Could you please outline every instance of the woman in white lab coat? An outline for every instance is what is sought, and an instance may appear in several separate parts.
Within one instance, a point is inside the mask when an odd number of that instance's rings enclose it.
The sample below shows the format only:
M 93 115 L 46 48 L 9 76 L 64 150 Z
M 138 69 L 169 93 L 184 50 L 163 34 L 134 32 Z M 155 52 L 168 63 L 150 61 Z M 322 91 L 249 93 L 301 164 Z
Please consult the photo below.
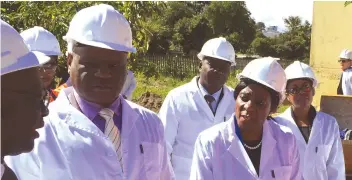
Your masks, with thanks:
M 284 180 L 299 179 L 299 155 L 294 136 L 290 130 L 286 127 L 279 125 L 268 115 L 276 111 L 278 105 L 282 98 L 286 80 L 284 71 L 278 62 L 274 59 L 269 57 L 251 61 L 238 76 L 240 81 L 235 90 L 235 96 L 236 102 L 234 115 L 230 120 L 215 126 L 202 132 L 199 136 L 196 142 L 194 155 L 191 172 L 191 180 L 229 180 L 238 179 L 245 180 L 268 179 L 277 179 Z
M 286 90 L 287 99 L 292 105 L 283 113 L 276 118 L 278 123 L 289 127 L 295 135 L 300 155 L 301 163 L 300 167 L 301 173 L 304 179 L 309 180 L 317 179 L 322 180 L 341 180 L 345 179 L 345 169 L 343 152 L 339 132 L 339 128 L 335 118 L 325 113 L 316 111 L 314 107 L 311 105 L 317 83 L 315 76 L 311 68 L 307 65 L 298 61 L 296 61 L 286 68 L 285 72 L 288 80 Z

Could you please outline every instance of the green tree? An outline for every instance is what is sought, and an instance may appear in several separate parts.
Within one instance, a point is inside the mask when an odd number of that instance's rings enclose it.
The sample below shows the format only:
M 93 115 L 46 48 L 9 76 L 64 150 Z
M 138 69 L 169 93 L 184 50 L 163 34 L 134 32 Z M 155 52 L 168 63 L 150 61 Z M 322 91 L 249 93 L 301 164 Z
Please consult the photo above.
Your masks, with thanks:
M 174 51 L 181 52 L 185 54 L 188 54 L 193 51 L 199 51 L 207 36 L 209 36 L 210 29 L 202 16 L 203 9 L 210 3 L 208 2 L 190 2 L 167 2 L 165 8 L 162 8 L 162 15 L 160 16 L 153 17 L 151 21 L 155 23 L 159 28 L 153 32 L 153 38 L 150 45 L 149 53 L 168 53 Z
M 205 8 L 204 12 L 204 16 L 207 21 L 209 26 L 213 31 L 213 36 L 223 36 L 229 39 L 234 46 L 237 51 L 246 52 L 255 37 L 256 32 L 255 21 L 250 17 L 250 13 L 247 8 L 245 2 L 241 2 L 239 1 L 235 2 L 227 1 L 212 1 L 209 6 Z
M 294 32 L 298 31 L 302 23 L 302 21 L 300 17 L 296 16 L 289 16 L 289 17 L 284 19 L 284 22 L 288 30 L 289 31 L 293 32 L 294 30 Z
M 272 38 L 264 37 L 256 37 L 251 44 L 251 49 L 253 49 L 255 53 L 255 54 L 259 55 L 263 57 L 268 56 L 272 56 L 276 57 L 277 55 L 275 44 L 276 44 L 276 39 Z
M 280 50 L 281 51 L 277 51 L 280 57 L 282 57 L 286 59 L 302 59 L 309 58 L 310 47 L 311 33 L 311 24 L 307 21 L 306 20 L 303 24 L 301 18 L 296 16 L 291 16 L 285 19 L 284 18 L 284 22 L 288 30 L 288 31 L 282 34 L 278 37 L 278 40 L 279 46 L 277 46 Z
M 256 25 L 256 29 L 259 31 L 264 31 L 266 27 L 264 23 L 262 22 L 257 22 Z
M 187 54 L 193 53 L 200 50 L 202 46 L 208 39 L 221 36 L 227 38 L 234 46 L 237 51 L 247 52 L 246 51 L 256 35 L 256 29 L 254 19 L 250 18 L 250 14 L 246 7 L 244 2 L 193 2 L 188 1 L 184 2 L 167 2 L 161 17 L 156 17 L 152 20 L 158 24 L 161 30 L 154 31 L 154 36 L 150 44 L 149 53 L 166 53 L 172 51 L 178 51 Z
M 307 20 L 303 23 L 300 17 L 291 16 L 283 20 L 286 25 L 287 31 L 274 38 L 265 37 L 259 32 L 257 32 L 255 40 L 251 44 L 251 50 L 256 54 L 263 56 L 272 56 L 282 58 L 288 60 L 306 59 L 309 58 L 310 49 L 311 33 L 311 25 Z
M 93 2 L 79 1 L 75 2 L 67 1 L 41 1 L 33 2 L 29 1 L 25 2 L 15 1 L 11 1 L 7 2 L 1 2 L 1 18 L 13 26 L 20 32 L 34 26 L 41 26 L 54 34 L 59 41 L 62 52 L 66 52 L 66 42 L 64 42 L 62 38 L 67 32 L 69 23 L 74 15 L 80 10 L 87 7 L 97 4 L 105 3 L 113 6 L 122 13 L 128 19 L 131 24 L 133 39 L 133 44 L 137 49 L 137 53 L 144 53 L 148 50 L 148 46 L 152 36 L 150 32 L 153 27 L 146 23 L 148 17 L 158 13 L 159 7 L 162 7 L 166 3 L 162 2 L 150 2 L 146 1 L 140 2 L 136 1 L 130 2 Z M 60 65 L 58 75 L 60 77 L 67 76 L 67 72 L 65 58 L 62 57 L 58 60 Z M 134 56 L 131 56 L 131 62 L 135 61 Z

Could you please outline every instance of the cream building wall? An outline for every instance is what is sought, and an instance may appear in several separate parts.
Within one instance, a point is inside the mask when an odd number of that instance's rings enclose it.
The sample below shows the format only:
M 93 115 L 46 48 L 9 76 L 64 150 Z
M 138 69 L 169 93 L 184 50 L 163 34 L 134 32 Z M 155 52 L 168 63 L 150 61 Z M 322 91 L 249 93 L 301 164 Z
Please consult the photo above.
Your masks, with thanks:
M 344 5 L 344 1 L 336 2 L 327 2 L 321 1 L 319 2 L 315 1 L 313 5 L 313 10 L 312 33 L 311 41 L 310 64 L 313 68 L 319 82 L 313 102 L 313 105 L 320 108 L 320 99 L 321 95 L 335 95 L 341 74 L 340 66 L 337 60 L 342 49 L 346 48 L 352 50 L 352 4 L 345 7 Z

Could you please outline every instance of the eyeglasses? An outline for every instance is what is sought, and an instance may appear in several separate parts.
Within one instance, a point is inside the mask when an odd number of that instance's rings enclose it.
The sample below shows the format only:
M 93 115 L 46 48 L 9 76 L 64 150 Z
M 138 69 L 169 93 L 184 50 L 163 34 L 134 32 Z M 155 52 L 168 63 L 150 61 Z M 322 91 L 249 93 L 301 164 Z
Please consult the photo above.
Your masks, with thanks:
M 342 63 L 340 62 L 344 63 L 352 60 L 347 60 L 343 59 L 342 61 L 341 59 L 337 61 L 339 62 Z
M 58 65 L 56 63 L 54 64 L 55 63 L 51 63 L 49 64 L 45 64 L 39 67 L 39 71 L 43 71 L 46 72 L 51 73 L 56 71 Z
M 221 73 L 228 72 L 231 68 L 232 67 L 222 64 L 218 64 L 220 63 L 213 62 L 206 60 L 204 61 L 207 66 L 212 69 L 215 69 Z
M 303 85 L 302 87 L 298 88 L 299 87 L 295 88 L 291 88 L 286 90 L 286 94 L 290 94 L 293 95 L 297 94 L 301 93 L 299 94 L 308 93 L 313 90 L 312 86 L 308 85 Z

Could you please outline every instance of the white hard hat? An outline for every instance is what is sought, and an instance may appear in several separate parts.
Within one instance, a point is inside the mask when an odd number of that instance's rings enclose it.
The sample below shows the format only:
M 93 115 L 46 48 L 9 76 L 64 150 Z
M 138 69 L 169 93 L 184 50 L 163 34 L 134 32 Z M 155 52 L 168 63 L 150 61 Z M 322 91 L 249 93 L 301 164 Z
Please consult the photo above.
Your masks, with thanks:
M 65 41 L 73 40 L 83 44 L 101 48 L 109 49 L 118 51 L 131 52 L 135 52 L 136 50 L 132 44 L 132 34 L 129 22 L 127 21 L 125 17 L 113 8 L 112 6 L 104 4 L 100 4 L 98 5 L 92 6 L 81 10 L 75 15 L 70 23 L 69 29 L 67 34 L 63 37 Z
M 309 65 L 306 64 L 299 61 L 294 61 L 293 63 L 288 66 L 285 70 L 285 73 L 288 81 L 289 80 L 295 79 L 306 78 L 311 79 L 313 83 L 313 85 L 314 89 L 317 85 L 317 81 L 318 82 L 312 69 Z
M 44 27 L 35 26 L 35 27 L 28 29 L 24 31 L 20 34 L 22 37 L 25 43 L 28 47 L 30 51 L 38 51 L 43 53 L 48 56 L 54 55 L 55 56 L 60 56 L 61 54 L 60 46 L 58 41 L 54 35 L 50 32 L 43 28 Z
M 341 53 L 340 54 L 339 58 L 352 60 L 352 51 L 347 49 L 343 49 Z
M 1 76 L 9 73 L 38 66 L 47 62 L 51 59 L 40 52 L 30 52 L 28 48 L 23 41 L 23 40 L 19 33 L 11 26 L 7 23 L 1 20 Z
M 237 75 L 237 77 L 240 81 L 242 78 L 247 78 L 255 81 L 259 83 L 272 89 L 280 94 L 280 103 L 284 100 L 285 96 L 284 92 L 286 85 L 286 77 L 284 69 L 280 65 L 275 58 L 269 57 L 264 57 L 266 58 L 261 58 L 250 61 L 245 67 L 241 73 Z
M 225 38 L 221 37 L 217 38 L 214 38 L 207 41 L 203 46 L 200 53 L 196 56 L 201 60 L 203 60 L 204 56 L 212 57 L 215 58 L 223 60 L 228 61 L 230 62 L 232 66 L 236 65 L 235 58 L 235 51 L 233 47 L 230 42 L 228 42 Z

